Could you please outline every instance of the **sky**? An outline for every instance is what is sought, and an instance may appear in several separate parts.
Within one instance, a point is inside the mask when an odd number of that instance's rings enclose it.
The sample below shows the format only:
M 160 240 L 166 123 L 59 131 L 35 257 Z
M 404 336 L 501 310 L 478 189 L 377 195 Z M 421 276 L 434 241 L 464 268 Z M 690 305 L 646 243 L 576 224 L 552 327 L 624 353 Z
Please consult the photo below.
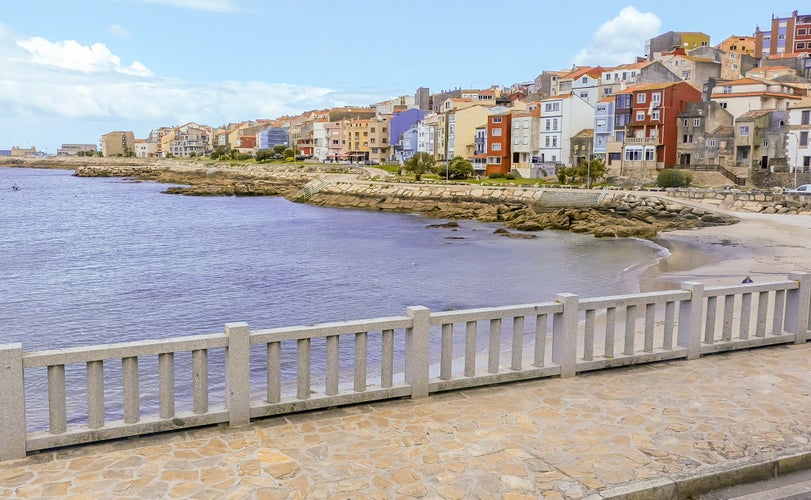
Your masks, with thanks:
M 472 89 L 531 81 L 544 70 L 562 70 L 576 65 L 611 66 L 632 62 L 644 53 L 645 40 L 669 31 L 698 31 L 709 35 L 712 46 L 732 35 L 752 35 L 757 27 L 768 31 L 772 16 L 785 17 L 802 6 L 786 0 L 729 2 L 685 0 L 679 2 L 608 0 L 570 3 L 533 0 L 503 0 L 499 1 L 415 0 L 400 2 L 364 0 L 32 0 L 4 2 L 0 13 L 0 150 L 18 146 L 52 154 L 64 143 L 98 143 L 102 134 L 117 130 L 132 130 L 137 138 L 146 138 L 152 129 L 192 122 L 213 126 L 262 118 L 268 119 L 336 106 L 366 106 L 427 87 L 433 92 L 457 88 Z

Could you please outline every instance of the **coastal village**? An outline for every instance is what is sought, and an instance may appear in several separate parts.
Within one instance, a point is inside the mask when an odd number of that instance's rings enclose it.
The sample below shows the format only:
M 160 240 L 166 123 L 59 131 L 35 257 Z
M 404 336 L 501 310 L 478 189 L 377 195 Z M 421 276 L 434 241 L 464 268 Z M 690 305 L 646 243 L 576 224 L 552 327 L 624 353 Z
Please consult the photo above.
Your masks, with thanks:
M 57 155 L 80 155 L 199 158 L 220 149 L 249 155 L 281 145 L 292 148 L 298 158 L 332 163 L 401 164 L 418 153 L 428 153 L 439 165 L 458 157 L 468 160 L 478 176 L 513 173 L 516 177 L 541 179 L 555 175 L 561 168 L 601 159 L 609 178 L 652 179 L 662 170 L 672 168 L 721 172 L 736 186 L 774 187 L 811 182 L 811 96 L 811 15 L 795 11 L 788 17 L 764 18 L 763 28 L 741 26 L 741 31 L 754 30 L 753 36 L 732 35 L 714 45 L 707 34 L 696 32 L 666 32 L 647 41 L 644 54 L 618 67 L 576 66 L 562 71 L 544 70 L 531 81 L 482 89 L 455 89 L 436 92 L 419 87 L 414 94 L 366 106 L 339 107 L 309 111 L 296 116 L 259 119 L 215 127 L 196 123 L 157 127 L 145 138 L 137 138 L 132 131 L 120 130 L 103 133 L 99 144 L 63 144 Z M 2 156 L 37 156 L 36 148 L 14 148 L 0 152 Z
M 555 175 L 560 169 L 599 159 L 605 165 L 607 177 L 640 181 L 654 179 L 657 173 L 670 168 L 721 172 L 736 186 L 772 187 L 811 182 L 811 120 L 811 15 L 794 11 L 790 17 L 765 19 L 765 30 L 755 26 L 753 36 L 732 35 L 713 46 L 708 35 L 698 32 L 666 32 L 647 41 L 644 55 L 617 67 L 577 66 L 561 71 L 544 70 L 529 82 L 480 89 L 455 89 L 432 93 L 429 88 L 419 88 L 414 94 L 362 107 L 351 106 L 308 111 L 299 115 L 232 123 L 217 127 L 195 123 L 154 128 L 146 138 L 136 138 L 132 131 L 118 130 L 104 133 L 98 144 L 63 144 L 57 155 L 126 156 L 152 158 L 200 158 L 220 149 L 249 156 L 281 144 L 291 149 L 298 158 L 330 163 L 401 164 L 418 153 L 427 153 L 440 165 L 460 156 L 471 163 L 477 176 L 508 175 L 539 180 Z M 0 156 L 37 156 L 36 147 L 0 151 Z

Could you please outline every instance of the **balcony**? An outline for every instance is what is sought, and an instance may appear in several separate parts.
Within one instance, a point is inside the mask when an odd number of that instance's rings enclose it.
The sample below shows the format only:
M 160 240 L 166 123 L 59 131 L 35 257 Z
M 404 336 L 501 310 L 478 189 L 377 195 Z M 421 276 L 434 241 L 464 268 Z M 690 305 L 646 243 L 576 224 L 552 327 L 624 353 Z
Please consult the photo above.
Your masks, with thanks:
M 625 143 L 627 145 L 657 145 L 661 144 L 660 137 L 629 137 L 631 138 L 626 138 Z

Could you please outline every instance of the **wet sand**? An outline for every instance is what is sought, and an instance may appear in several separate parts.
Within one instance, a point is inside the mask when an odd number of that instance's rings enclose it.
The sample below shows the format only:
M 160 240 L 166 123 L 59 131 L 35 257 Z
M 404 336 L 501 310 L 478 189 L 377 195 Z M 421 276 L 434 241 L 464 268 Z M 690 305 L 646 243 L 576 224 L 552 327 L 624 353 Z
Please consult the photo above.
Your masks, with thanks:
M 800 215 L 780 215 L 744 214 L 736 213 L 743 221 L 733 225 L 662 233 L 653 241 L 669 250 L 671 255 L 645 271 L 640 278 L 640 292 L 680 288 L 679 284 L 688 281 L 701 282 L 708 286 L 739 284 L 748 274 L 755 282 L 785 279 L 788 273 L 796 271 L 811 272 L 811 217 Z

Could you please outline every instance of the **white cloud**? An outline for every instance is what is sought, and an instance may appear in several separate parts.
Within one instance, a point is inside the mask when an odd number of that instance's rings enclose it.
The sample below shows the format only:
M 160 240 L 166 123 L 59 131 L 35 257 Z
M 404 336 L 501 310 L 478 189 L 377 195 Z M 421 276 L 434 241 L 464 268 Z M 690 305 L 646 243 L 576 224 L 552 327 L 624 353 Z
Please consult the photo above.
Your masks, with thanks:
M 131 36 L 127 29 L 122 26 L 118 24 L 114 24 L 109 27 L 110 33 L 121 38 L 130 38 Z
M 122 66 L 120 58 L 114 55 L 104 44 L 96 43 L 90 46 L 84 46 L 73 40 L 58 42 L 51 42 L 39 36 L 18 41 L 17 45 L 28 53 L 27 62 L 40 65 L 87 73 L 108 72 L 117 72 L 141 76 L 150 76 L 151 72 L 142 64 L 136 61 L 128 67 Z
M 596 32 L 593 37 L 591 46 L 580 51 L 574 58 L 573 63 L 579 65 L 598 65 L 609 66 L 636 62 L 635 57 L 644 55 L 645 42 L 651 38 L 659 34 L 662 22 L 654 13 L 642 13 L 631 5 L 622 9 L 616 17 L 604 23 Z
M 140 0 L 145 3 L 156 3 L 169 5 L 178 7 L 211 12 L 237 12 L 242 10 L 239 6 L 237 0 Z

